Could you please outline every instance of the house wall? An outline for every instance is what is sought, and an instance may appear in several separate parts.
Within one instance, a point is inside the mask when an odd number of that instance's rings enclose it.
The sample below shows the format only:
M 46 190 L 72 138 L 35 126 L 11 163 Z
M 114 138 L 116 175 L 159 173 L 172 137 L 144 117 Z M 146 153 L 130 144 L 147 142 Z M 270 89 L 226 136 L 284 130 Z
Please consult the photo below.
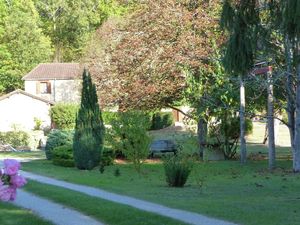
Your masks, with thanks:
M 15 94 L 11 96 L 0 101 L 0 131 L 8 131 L 13 130 L 14 127 L 23 130 L 32 130 L 35 125 L 34 118 L 39 118 L 42 122 L 42 128 L 51 127 L 51 120 L 49 114 L 50 105 L 49 104 L 22 94 Z
M 42 94 L 38 93 L 37 86 L 40 81 L 25 81 L 25 91 L 34 95 L 41 97 L 50 101 L 59 102 L 75 102 L 79 103 L 80 101 L 81 81 L 79 80 L 48 80 L 51 85 L 51 93 L 49 94 Z

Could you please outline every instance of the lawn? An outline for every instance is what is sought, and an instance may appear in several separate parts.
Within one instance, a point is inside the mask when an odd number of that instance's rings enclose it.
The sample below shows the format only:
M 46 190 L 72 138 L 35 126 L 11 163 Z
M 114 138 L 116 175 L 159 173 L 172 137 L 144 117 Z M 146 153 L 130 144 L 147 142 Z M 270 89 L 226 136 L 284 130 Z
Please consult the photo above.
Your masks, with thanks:
M 9 203 L 6 203 L 0 202 L 0 224 L 3 225 L 21 225 L 19 224 L 26 225 L 51 225 L 52 223 L 43 220 L 34 215 L 31 211 L 20 208 L 17 207 Z
M 80 171 L 74 168 L 64 168 L 56 166 L 45 160 L 38 160 L 22 164 L 23 168 L 28 171 L 32 171 L 37 173 L 71 182 L 102 188 L 109 191 L 128 195 L 173 207 L 196 212 L 242 224 L 253 225 L 262 224 L 266 225 L 287 224 L 295 225 L 300 223 L 300 216 L 298 207 L 300 203 L 300 175 L 294 175 L 290 170 L 292 161 L 288 160 L 282 160 L 278 161 L 278 169 L 272 174 L 267 171 L 267 160 L 258 161 L 248 162 L 247 166 L 241 166 L 237 161 L 211 162 L 200 162 L 196 163 L 190 178 L 185 188 L 170 188 L 166 186 L 162 164 L 158 163 L 150 163 L 143 166 L 143 175 L 137 175 L 130 164 L 120 164 L 108 167 L 102 175 L 97 169 L 92 171 Z M 36 183 L 32 185 L 28 184 L 27 190 L 35 192 L 41 188 L 35 187 Z M 117 177 L 113 175 L 116 168 L 120 169 L 121 175 Z M 64 195 L 61 189 L 57 189 L 57 195 Z M 54 194 L 48 197 L 53 198 Z M 45 192 L 46 197 L 48 192 Z
M 35 194 L 52 200 L 74 209 L 81 212 L 86 215 L 90 216 L 106 224 L 115 225 L 132 225 L 136 224 L 143 225 L 155 225 L 159 224 L 170 225 L 181 225 L 186 224 L 181 222 L 151 213 L 143 211 L 127 206 L 92 197 L 76 192 L 50 185 L 41 184 L 37 182 L 31 181 L 26 185 L 25 189 Z
M 45 159 L 45 153 L 46 152 L 38 150 L 40 151 L 19 152 L 0 152 L 0 159 L 12 158 L 16 158 L 16 159 L 20 158 L 25 159 Z

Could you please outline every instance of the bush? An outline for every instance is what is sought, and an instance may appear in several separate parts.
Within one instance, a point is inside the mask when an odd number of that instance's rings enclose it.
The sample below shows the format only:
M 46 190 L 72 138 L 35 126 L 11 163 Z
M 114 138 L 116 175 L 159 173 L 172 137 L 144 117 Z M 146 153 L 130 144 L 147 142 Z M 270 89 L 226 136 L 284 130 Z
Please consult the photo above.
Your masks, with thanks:
M 51 119 L 52 121 L 55 125 L 57 129 L 71 129 L 73 130 L 75 126 L 76 117 L 77 111 L 78 113 L 79 106 L 75 104 L 65 103 L 59 103 L 50 108 L 50 113 Z
M 164 158 L 163 165 L 164 163 L 164 168 L 167 182 L 170 187 L 183 187 L 185 184 L 190 174 L 192 167 L 192 163 L 188 158 L 181 155 L 175 155 L 173 156 Z
M 101 166 L 106 166 L 113 165 L 115 157 L 115 155 L 113 151 L 112 150 L 104 149 L 101 157 L 101 162 L 99 162 L 103 165 Z
M 72 131 L 68 131 L 54 130 L 49 133 L 45 148 L 46 159 L 50 160 L 52 159 L 52 152 L 54 148 L 65 145 L 71 145 L 73 142 L 73 138 L 74 132 Z
M 113 149 L 117 150 L 121 150 L 125 155 L 128 160 L 132 161 L 137 172 L 140 172 L 140 168 L 142 163 L 146 159 L 149 154 L 149 150 L 151 139 L 146 131 L 150 128 L 150 121 L 144 112 L 138 111 L 127 112 L 119 113 L 117 118 L 111 123 L 112 127 L 110 131 L 110 139 Z
M 162 129 L 166 127 L 170 126 L 174 124 L 174 121 L 173 114 L 168 112 L 157 112 L 152 115 L 152 119 L 151 130 L 155 130 Z
M 54 165 L 57 165 L 65 167 L 74 167 L 75 165 L 73 156 L 73 152 L 72 145 L 61 145 L 63 146 L 56 147 L 53 149 L 52 154 L 52 161 Z
M 22 147 L 27 146 L 29 146 L 30 140 L 30 136 L 27 132 L 23 131 L 10 131 L 6 132 L 0 132 L 0 142 L 11 145 L 14 148 Z
M 105 124 L 111 124 L 112 121 L 117 118 L 118 114 L 118 112 L 103 111 L 102 113 L 102 117 Z

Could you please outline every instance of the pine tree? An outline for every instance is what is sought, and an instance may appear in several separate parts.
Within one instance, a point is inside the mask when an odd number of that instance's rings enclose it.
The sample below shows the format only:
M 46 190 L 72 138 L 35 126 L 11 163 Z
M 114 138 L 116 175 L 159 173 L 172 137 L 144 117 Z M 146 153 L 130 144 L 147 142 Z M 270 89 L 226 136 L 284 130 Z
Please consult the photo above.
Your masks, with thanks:
M 256 7 L 258 4 L 257 0 L 249 0 L 237 1 L 225 0 L 223 6 L 221 21 L 221 26 L 229 32 L 229 37 L 224 58 L 224 66 L 228 73 L 233 74 L 240 77 L 240 133 L 241 155 L 241 162 L 243 165 L 246 161 L 246 152 L 245 129 L 245 88 L 244 79 L 254 65 L 255 49 L 256 45 L 255 40 L 257 40 L 256 35 L 257 34 L 256 25 L 259 24 L 259 14 Z
M 78 114 L 77 114 L 75 130 L 73 146 L 75 163 L 78 169 L 86 169 L 91 170 L 100 163 L 101 152 L 103 148 L 104 128 L 102 117 L 99 105 L 95 86 L 92 82 L 91 77 L 87 70 L 84 70 L 83 75 L 83 80 L 81 100 L 81 105 Z

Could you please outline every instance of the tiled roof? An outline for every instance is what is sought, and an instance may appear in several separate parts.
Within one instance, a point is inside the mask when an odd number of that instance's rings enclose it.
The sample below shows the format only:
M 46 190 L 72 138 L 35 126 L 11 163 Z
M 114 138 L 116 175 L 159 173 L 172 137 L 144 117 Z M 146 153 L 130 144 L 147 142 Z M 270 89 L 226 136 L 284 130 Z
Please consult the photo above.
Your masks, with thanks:
M 26 75 L 23 78 L 23 80 L 55 80 L 53 79 L 60 80 L 67 80 L 74 79 L 79 77 L 81 73 L 81 71 L 79 63 L 41 63 Z
M 11 96 L 17 94 L 22 94 L 32 98 L 46 103 L 52 105 L 54 105 L 54 102 L 46 100 L 46 99 L 36 96 L 22 90 L 18 89 L 14 91 L 2 96 L 0 96 L 0 101 L 10 97 Z

